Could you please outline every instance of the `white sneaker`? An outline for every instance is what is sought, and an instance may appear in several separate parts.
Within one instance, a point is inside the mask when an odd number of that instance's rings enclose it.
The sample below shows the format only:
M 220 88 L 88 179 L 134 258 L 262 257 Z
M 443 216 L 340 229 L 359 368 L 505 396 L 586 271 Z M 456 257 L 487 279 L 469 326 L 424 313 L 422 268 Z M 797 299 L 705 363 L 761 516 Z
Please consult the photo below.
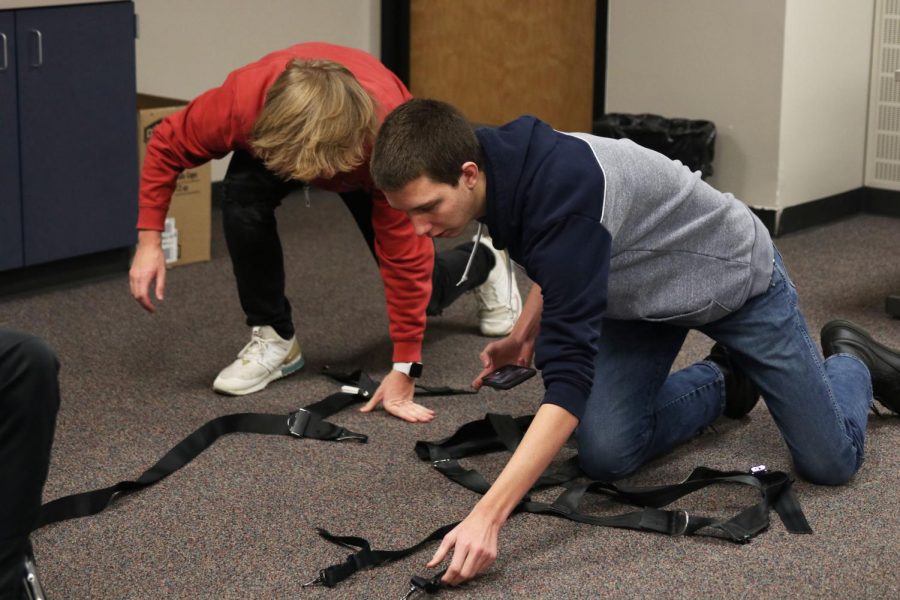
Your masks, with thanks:
M 499 251 L 495 249 L 489 237 L 483 236 L 481 242 L 493 253 L 495 260 L 495 266 L 490 272 L 486 281 L 480 286 L 474 290 L 478 305 L 478 315 L 480 322 L 480 330 L 483 335 L 496 337 L 508 335 L 511 331 L 522 310 L 522 302 L 512 267 L 506 251 Z
M 238 358 L 219 373 L 213 384 L 214 391 L 230 395 L 245 395 L 262 390 L 272 381 L 286 376 L 301 369 L 305 362 L 295 335 L 289 340 L 282 339 L 271 326 L 254 326 L 252 330 L 251 340 L 238 354 Z

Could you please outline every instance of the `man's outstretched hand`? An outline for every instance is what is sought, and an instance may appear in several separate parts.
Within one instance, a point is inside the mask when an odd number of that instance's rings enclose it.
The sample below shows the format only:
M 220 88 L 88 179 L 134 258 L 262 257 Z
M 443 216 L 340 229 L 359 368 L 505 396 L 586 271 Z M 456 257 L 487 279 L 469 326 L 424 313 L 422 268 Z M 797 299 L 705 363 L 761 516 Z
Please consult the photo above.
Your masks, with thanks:
M 413 401 L 415 388 L 415 380 L 407 375 L 392 369 L 382 382 L 371 399 L 359 410 L 363 412 L 370 412 L 374 410 L 381 404 L 386 412 L 405 421 L 423 423 L 430 422 L 434 417 L 434 411 Z
M 445 536 L 440 546 L 426 567 L 431 568 L 438 566 L 452 551 L 452 560 L 441 580 L 444 584 L 455 586 L 466 582 L 484 571 L 493 564 L 498 554 L 498 541 L 499 531 L 502 524 L 475 509 L 458 525 Z

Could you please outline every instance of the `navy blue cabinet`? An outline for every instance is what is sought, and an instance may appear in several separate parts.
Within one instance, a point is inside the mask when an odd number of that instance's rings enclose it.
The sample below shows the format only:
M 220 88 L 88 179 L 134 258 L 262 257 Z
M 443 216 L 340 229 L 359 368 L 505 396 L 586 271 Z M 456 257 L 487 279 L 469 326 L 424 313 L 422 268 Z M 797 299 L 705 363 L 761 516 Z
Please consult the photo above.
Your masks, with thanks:
M 15 53 L 15 21 L 12 12 L 0 12 L 0 270 L 18 267 L 24 265 L 22 237 L 21 200 L 19 181 L 17 83 Z
M 17 129 L 18 194 L 20 198 L 20 226 L 21 264 L 25 266 L 133 245 L 136 238 L 137 161 L 134 26 L 134 10 L 132 2 L 116 2 L 0 12 L 0 24 L 14 20 L 14 35 L 7 34 L 10 48 L 9 71 L 15 72 L 14 82 L 0 90 L 0 107 L 9 89 L 16 95 L 17 119 L 7 119 L 6 109 L 0 115 L 0 129 L 5 130 L 13 120 Z M 14 214 L 6 212 L 15 184 L 4 186 L 0 236 L 13 228 Z M 8 138 L 0 136 L 1 178 L 5 177 Z M 0 268 L 16 267 L 0 257 Z

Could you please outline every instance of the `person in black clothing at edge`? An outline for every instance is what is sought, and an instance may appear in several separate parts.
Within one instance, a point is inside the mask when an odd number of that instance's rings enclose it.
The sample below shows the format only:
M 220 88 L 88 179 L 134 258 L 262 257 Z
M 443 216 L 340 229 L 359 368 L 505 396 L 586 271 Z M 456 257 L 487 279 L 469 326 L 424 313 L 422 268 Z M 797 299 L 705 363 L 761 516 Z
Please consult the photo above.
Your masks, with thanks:
M 0 496 L 0 600 L 17 600 L 28 598 L 24 584 L 27 560 L 33 565 L 29 535 L 39 512 L 42 491 L 47 475 L 57 412 L 59 407 L 58 362 L 55 354 L 42 340 L 27 334 L 0 328 L 0 488 L 3 492 Z M 40 584 L 35 581 L 31 586 L 39 590 Z
M 414 99 L 396 108 L 385 120 L 377 138 L 371 164 L 374 181 L 392 206 L 407 213 L 418 235 L 454 237 L 473 219 L 488 224 L 495 245 L 524 267 L 534 284 L 510 336 L 487 345 L 481 355 L 483 369 L 472 384 L 477 388 L 486 374 L 506 364 L 534 364 L 541 370 L 546 393 L 527 432 L 494 484 L 458 526 L 448 533 L 427 567 L 435 567 L 453 552 L 442 582 L 456 586 L 484 571 L 497 558 L 499 529 L 574 431 L 581 469 L 591 478 L 609 481 L 631 475 L 645 462 L 692 438 L 722 415 L 737 419 L 751 411 L 761 394 L 788 447 L 796 473 L 815 484 L 838 485 L 849 481 L 861 466 L 868 413 L 874 397 L 894 412 L 900 412 L 900 354 L 879 344 L 851 322 L 833 320 L 822 329 L 823 360 L 810 339 L 794 287 L 765 227 L 742 202 L 709 186 L 679 162 L 625 140 L 559 132 L 534 117 L 521 117 L 501 127 L 474 129 L 454 107 L 436 100 Z M 708 358 L 670 374 L 673 363 L 690 329 L 699 330 L 716 342 Z

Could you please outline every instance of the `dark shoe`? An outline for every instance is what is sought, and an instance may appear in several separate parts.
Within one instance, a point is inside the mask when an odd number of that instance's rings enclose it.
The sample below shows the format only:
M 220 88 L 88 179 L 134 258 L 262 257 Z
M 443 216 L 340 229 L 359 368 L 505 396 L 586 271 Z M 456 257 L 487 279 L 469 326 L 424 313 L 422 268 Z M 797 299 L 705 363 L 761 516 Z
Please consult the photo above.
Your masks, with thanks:
M 840 353 L 851 355 L 858 358 L 868 367 L 871 376 L 874 398 L 894 413 L 900 413 L 900 354 L 875 341 L 863 330 L 851 322 L 844 320 L 833 320 L 824 325 L 821 332 L 821 346 L 825 357 Z
M 734 419 L 741 418 L 752 410 L 760 398 L 759 390 L 733 360 L 727 348 L 719 343 L 715 343 L 709 354 L 704 360 L 714 362 L 723 373 L 725 382 L 725 407 L 723 412 L 724 416 Z

